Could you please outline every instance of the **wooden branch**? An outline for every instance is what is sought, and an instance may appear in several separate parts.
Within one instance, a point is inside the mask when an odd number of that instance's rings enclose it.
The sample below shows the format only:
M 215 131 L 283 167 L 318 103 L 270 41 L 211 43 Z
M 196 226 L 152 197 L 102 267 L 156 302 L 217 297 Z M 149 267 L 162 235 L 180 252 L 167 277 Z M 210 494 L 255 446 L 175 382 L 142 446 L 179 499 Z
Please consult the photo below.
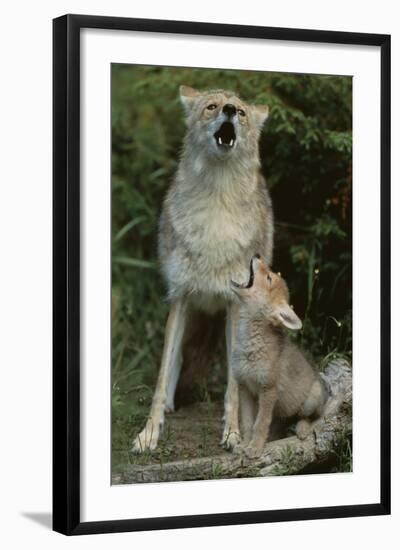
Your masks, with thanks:
M 161 464 L 139 465 L 126 465 L 118 473 L 113 475 L 113 484 L 120 484 L 225 478 L 266 476 L 298 473 L 309 465 L 321 462 L 331 455 L 339 438 L 351 432 L 352 426 L 351 411 L 352 389 L 352 377 L 350 365 L 345 360 L 334 360 L 328 366 L 323 375 L 331 391 L 331 395 L 327 403 L 324 417 L 315 422 L 312 432 L 305 440 L 300 440 L 295 436 L 288 437 L 267 443 L 261 457 L 257 459 L 249 459 L 226 452 L 217 456 L 190 459 Z

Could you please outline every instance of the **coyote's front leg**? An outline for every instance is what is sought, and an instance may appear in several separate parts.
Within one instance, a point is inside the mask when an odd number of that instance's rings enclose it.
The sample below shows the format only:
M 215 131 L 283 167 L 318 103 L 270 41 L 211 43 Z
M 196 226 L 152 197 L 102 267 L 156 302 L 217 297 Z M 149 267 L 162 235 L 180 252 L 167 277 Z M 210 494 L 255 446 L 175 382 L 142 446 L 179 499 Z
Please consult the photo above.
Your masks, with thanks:
M 232 372 L 232 360 L 231 356 L 234 345 L 234 335 L 236 332 L 236 328 L 238 309 L 233 303 L 227 309 L 226 332 L 226 341 L 227 355 L 228 373 L 227 388 L 225 396 L 224 409 L 224 427 L 221 445 L 228 449 L 234 449 L 240 443 L 239 416 L 239 393 L 238 384 L 235 379 Z
M 132 452 L 136 453 L 140 453 L 147 449 L 154 450 L 157 446 L 161 428 L 163 424 L 167 401 L 167 396 L 171 401 L 171 394 L 174 390 L 171 385 L 176 385 L 180 367 L 182 342 L 186 321 L 186 316 L 187 308 L 185 299 L 180 299 L 171 306 L 166 326 L 162 359 L 156 387 L 149 417 L 143 430 L 134 440 L 133 445 Z

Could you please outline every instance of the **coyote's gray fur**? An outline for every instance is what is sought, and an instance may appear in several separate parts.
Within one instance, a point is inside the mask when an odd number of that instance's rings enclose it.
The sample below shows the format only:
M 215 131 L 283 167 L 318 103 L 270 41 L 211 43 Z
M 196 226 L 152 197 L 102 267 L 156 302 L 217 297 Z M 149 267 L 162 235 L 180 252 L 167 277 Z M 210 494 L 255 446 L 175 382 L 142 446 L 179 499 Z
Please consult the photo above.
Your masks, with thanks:
M 221 90 L 200 92 L 183 85 L 179 90 L 186 117 L 187 131 L 177 173 L 164 202 L 159 229 L 159 255 L 171 306 L 166 328 L 163 356 L 156 389 L 149 418 L 144 429 L 134 441 L 134 452 L 156 447 L 165 411 L 173 410 L 175 390 L 180 371 L 182 344 L 186 326 L 194 308 L 212 314 L 222 309 L 227 310 L 227 344 L 229 365 L 235 315 L 230 284 L 231 277 L 242 278 L 247 274 L 249 262 L 255 252 L 260 252 L 270 262 L 272 258 L 273 234 L 273 218 L 270 198 L 260 171 L 258 140 L 269 109 L 265 106 L 247 105 L 232 92 Z M 225 402 L 225 422 L 223 441 L 228 448 L 239 441 L 237 387 L 228 369 L 228 384 Z
M 322 414 L 328 394 L 324 381 L 306 359 L 297 346 L 290 340 L 285 327 L 296 330 L 301 328 L 302 323 L 289 304 L 289 295 L 286 283 L 279 275 L 272 272 L 264 261 L 255 256 L 250 262 L 250 282 L 239 284 L 233 281 L 230 285 L 239 299 L 239 318 L 232 359 L 232 368 L 233 374 L 239 385 L 239 398 L 240 424 L 243 441 L 235 450 L 239 452 L 243 451 L 250 457 L 260 456 L 267 438 L 271 422 L 273 416 L 286 417 L 298 416 L 299 420 L 296 427 L 296 432 L 299 438 L 305 438 L 311 430 L 312 424 L 310 420 L 316 419 Z

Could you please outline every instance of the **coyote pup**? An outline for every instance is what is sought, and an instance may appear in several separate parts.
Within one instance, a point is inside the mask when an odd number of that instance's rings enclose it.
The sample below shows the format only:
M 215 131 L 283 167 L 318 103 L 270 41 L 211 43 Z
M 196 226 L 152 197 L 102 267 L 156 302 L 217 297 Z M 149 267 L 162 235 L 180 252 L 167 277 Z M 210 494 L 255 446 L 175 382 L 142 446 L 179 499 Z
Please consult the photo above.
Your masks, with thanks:
M 165 412 L 174 409 L 174 396 L 182 361 L 182 347 L 185 343 L 186 328 L 194 318 L 193 311 L 198 309 L 211 315 L 223 309 L 227 311 L 226 335 L 228 355 L 228 382 L 225 401 L 225 424 L 222 442 L 229 448 L 239 442 L 238 409 L 238 390 L 229 368 L 236 309 L 232 307 L 231 276 L 242 278 L 247 275 L 249 262 L 255 250 L 259 250 L 270 263 L 272 259 L 273 221 L 270 198 L 260 171 L 258 142 L 262 127 L 268 113 L 268 107 L 246 104 L 232 92 L 221 90 L 201 92 L 181 85 L 180 94 L 186 117 L 187 131 L 177 173 L 164 201 L 159 228 L 159 255 L 171 305 L 165 332 L 164 348 L 158 380 L 149 417 L 144 429 L 136 438 L 133 445 L 133 453 L 156 448 Z
M 271 421 L 273 416 L 285 418 L 295 416 L 300 418 L 296 427 L 296 433 L 300 439 L 306 438 L 312 427 L 311 421 L 321 416 L 328 394 L 324 381 L 309 363 L 295 344 L 290 340 L 285 327 L 295 330 L 301 329 L 302 323 L 289 305 L 289 295 L 286 283 L 279 275 L 270 271 L 265 262 L 257 254 L 250 262 L 250 282 L 241 284 L 231 281 L 231 287 L 239 299 L 239 319 L 236 329 L 235 346 L 232 357 L 232 366 L 233 374 L 239 384 L 239 400 L 240 422 L 243 444 L 236 447 L 235 452 L 243 452 L 251 458 L 260 456 L 268 436 Z

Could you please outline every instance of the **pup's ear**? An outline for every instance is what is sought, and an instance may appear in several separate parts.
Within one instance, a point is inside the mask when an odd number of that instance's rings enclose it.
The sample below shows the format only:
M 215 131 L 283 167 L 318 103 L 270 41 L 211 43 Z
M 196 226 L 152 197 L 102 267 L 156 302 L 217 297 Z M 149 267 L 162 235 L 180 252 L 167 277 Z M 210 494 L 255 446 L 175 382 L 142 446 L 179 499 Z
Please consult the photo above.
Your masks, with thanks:
M 181 102 L 187 115 L 189 115 L 195 99 L 200 95 L 200 92 L 190 87 L 185 85 L 181 85 L 179 89 Z
M 290 329 L 294 330 L 298 330 L 302 328 L 302 323 L 301 321 L 294 311 L 288 304 L 284 302 L 275 307 L 275 314 L 279 321 L 285 326 Z
M 260 130 L 268 116 L 269 112 L 269 107 L 266 105 L 253 105 L 252 108 L 256 122 Z

